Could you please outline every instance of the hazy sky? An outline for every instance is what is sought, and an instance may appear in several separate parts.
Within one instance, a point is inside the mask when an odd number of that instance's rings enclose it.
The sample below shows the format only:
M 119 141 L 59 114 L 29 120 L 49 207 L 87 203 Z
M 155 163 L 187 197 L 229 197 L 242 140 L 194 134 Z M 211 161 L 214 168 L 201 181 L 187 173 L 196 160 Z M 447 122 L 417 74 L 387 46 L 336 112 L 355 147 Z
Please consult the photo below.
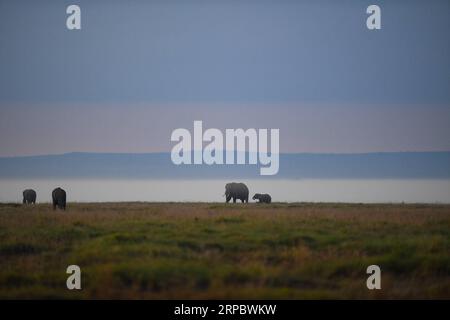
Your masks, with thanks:
M 203 120 L 206 127 L 233 128 L 239 127 L 280 128 L 281 152 L 345 152 L 450 150 L 450 1 L 358 1 L 231 0 L 87 1 L 0 1 L 0 156 L 58 153 L 76 151 L 119 152 L 146 152 L 171 150 L 170 132 L 177 127 L 192 128 L 192 120 Z M 66 30 L 66 6 L 79 3 L 82 11 L 82 31 Z M 366 28 L 366 7 L 374 3 L 380 5 L 382 12 L 382 30 L 370 31 Z

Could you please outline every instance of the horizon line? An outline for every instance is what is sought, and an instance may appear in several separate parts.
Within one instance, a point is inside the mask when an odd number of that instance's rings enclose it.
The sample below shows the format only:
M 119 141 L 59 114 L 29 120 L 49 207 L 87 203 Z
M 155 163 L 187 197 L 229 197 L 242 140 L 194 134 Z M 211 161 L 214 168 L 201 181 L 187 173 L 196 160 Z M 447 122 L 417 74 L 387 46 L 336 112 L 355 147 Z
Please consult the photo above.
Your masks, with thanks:
M 39 154 L 29 155 L 18 155 L 0 156 L 0 159 L 22 158 L 33 157 L 61 156 L 71 155 L 75 154 L 110 155 L 154 155 L 171 154 L 171 151 L 143 152 L 105 152 L 83 151 L 68 151 L 70 152 L 58 153 Z M 424 153 L 450 153 L 450 150 L 437 150 L 435 151 L 383 151 L 361 152 L 279 152 L 278 155 L 363 155 L 386 154 L 392 154 L 407 153 L 411 154 Z M 232 151 L 222 150 L 222 152 L 232 152 L 236 153 L 240 152 L 247 153 L 251 153 L 248 151 L 238 151 L 234 150 Z M 191 150 L 187 152 L 196 152 L 195 150 Z M 271 151 L 267 153 L 272 154 Z M 199 151 L 203 152 L 203 150 L 198 150 Z

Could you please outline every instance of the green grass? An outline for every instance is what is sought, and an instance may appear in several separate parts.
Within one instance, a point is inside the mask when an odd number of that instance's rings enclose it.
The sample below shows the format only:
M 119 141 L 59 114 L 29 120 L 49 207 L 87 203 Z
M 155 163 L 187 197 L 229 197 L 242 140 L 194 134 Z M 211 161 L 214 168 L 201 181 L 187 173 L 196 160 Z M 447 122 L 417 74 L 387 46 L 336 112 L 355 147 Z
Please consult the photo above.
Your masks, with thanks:
M 444 205 L 339 204 L 303 203 L 260 205 L 189 203 L 111 203 L 83 204 L 69 204 L 67 212 L 52 211 L 49 205 L 24 206 L 13 204 L 0 204 L 0 298 L 154 298 L 158 299 L 175 298 L 285 298 L 289 299 L 330 298 L 450 298 L 450 206 Z M 82 291 L 70 291 L 66 289 L 66 267 L 72 264 L 80 265 L 82 272 Z M 380 265 L 382 272 L 382 290 L 369 291 L 366 287 L 366 267 L 372 264 Z

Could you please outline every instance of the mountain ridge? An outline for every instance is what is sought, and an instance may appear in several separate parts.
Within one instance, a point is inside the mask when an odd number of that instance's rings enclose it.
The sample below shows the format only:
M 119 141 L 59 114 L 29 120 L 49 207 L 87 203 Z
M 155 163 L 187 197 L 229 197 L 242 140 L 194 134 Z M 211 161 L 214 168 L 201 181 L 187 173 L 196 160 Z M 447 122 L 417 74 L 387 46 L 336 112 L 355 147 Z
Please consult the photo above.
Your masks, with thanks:
M 363 178 L 420 178 L 445 179 L 450 178 L 450 151 L 419 152 L 413 151 L 403 152 L 345 153 L 280 153 L 280 169 L 278 174 L 274 176 L 259 176 L 260 165 L 174 165 L 171 160 L 169 152 L 145 153 L 107 153 L 73 152 L 63 154 L 9 157 L 0 157 L 0 178 L 148 178 L 171 179 L 234 178 L 296 179 L 309 178 L 315 179 L 340 178 L 358 179 Z

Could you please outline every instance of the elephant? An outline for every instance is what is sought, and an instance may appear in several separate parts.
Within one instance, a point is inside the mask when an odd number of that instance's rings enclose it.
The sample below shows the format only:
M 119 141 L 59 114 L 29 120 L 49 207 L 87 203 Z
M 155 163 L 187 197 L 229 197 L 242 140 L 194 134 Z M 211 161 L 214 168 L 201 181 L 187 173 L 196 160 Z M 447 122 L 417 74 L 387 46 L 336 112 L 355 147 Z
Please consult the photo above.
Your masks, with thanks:
M 262 194 L 256 193 L 253 197 L 252 199 L 255 200 L 259 200 L 258 203 L 271 203 L 271 196 L 268 194 Z
M 36 202 L 36 198 L 37 196 L 35 191 L 31 189 L 27 189 L 23 191 L 23 204 L 35 204 Z
M 236 203 L 236 199 L 237 199 L 241 200 L 243 204 L 244 202 L 248 203 L 249 191 L 248 187 L 243 183 L 236 183 L 234 182 L 226 184 L 225 189 L 226 202 L 228 203 L 232 197 L 234 203 Z
M 62 189 L 59 187 L 55 189 L 54 189 L 52 193 L 53 210 L 56 210 L 56 206 L 57 207 L 60 209 L 65 210 L 66 208 L 66 192 Z

